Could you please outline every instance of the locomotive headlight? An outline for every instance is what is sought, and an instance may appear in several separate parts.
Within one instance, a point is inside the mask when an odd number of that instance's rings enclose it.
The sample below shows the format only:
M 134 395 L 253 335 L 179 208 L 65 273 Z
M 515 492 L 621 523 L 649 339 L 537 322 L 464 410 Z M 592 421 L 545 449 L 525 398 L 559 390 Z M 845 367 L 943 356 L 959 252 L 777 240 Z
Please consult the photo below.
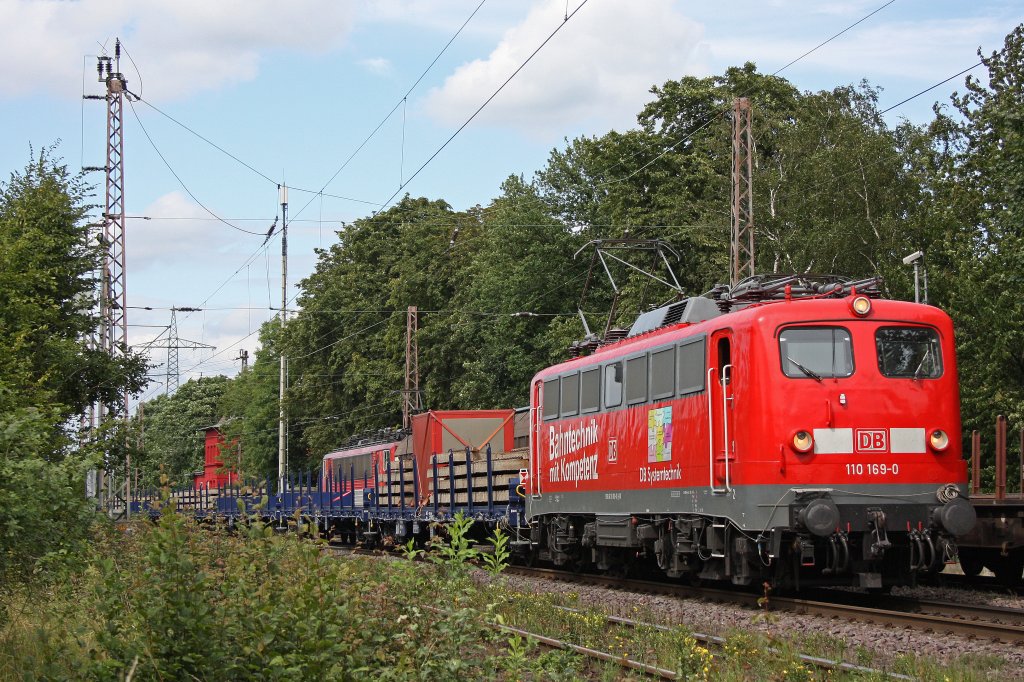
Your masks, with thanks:
M 945 451 L 949 445 L 949 437 L 947 433 L 940 429 L 933 429 L 929 435 L 929 443 L 932 449 L 939 452 Z
M 856 296 L 851 302 L 851 308 L 854 313 L 855 314 L 862 317 L 867 315 L 871 310 L 871 303 L 870 299 L 864 296 Z
M 792 446 L 794 450 L 800 453 L 806 453 L 811 451 L 814 442 L 812 434 L 808 431 L 804 430 L 800 430 L 795 433 L 792 439 Z

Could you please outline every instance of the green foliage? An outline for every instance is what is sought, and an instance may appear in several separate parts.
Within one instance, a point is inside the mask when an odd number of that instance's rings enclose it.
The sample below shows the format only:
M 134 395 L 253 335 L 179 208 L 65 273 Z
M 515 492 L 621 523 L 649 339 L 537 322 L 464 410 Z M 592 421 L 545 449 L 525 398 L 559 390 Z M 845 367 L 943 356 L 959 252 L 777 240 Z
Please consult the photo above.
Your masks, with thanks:
M 926 254 L 931 303 L 948 311 L 956 322 L 965 429 L 989 430 L 995 413 L 1006 413 L 1014 426 L 1024 426 L 1024 243 L 1024 130 L 1019 113 L 1024 100 L 1024 27 L 1008 34 L 1004 49 L 987 57 L 988 81 L 968 77 L 964 94 L 953 97 L 951 114 L 938 105 L 929 125 L 887 125 L 878 108 L 879 90 L 866 82 L 803 93 L 783 78 L 762 74 L 751 62 L 710 77 L 684 77 L 655 86 L 633 129 L 567 140 L 531 178 L 509 177 L 489 205 L 456 212 L 442 200 L 406 197 L 387 210 L 345 226 L 334 245 L 320 252 L 315 272 L 301 283 L 301 310 L 283 333 L 272 323 L 261 334 L 264 350 L 252 369 L 234 381 L 223 414 L 240 418 L 232 430 L 245 437 L 247 465 L 271 472 L 276 459 L 277 347 L 290 357 L 290 459 L 297 468 L 314 467 L 321 456 L 357 431 L 397 425 L 402 404 L 406 307 L 419 307 L 419 382 L 425 406 L 436 409 L 506 407 L 527 404 L 529 380 L 540 369 L 564 358 L 566 345 L 584 336 L 576 311 L 588 275 L 588 241 L 607 238 L 662 238 L 681 254 L 671 265 L 687 295 L 702 293 L 729 276 L 732 103 L 739 94 L 750 98 L 755 142 L 753 179 L 758 272 L 827 272 L 856 277 L 880 275 L 891 298 L 911 298 L 914 276 L 900 258 L 921 248 Z M 615 324 L 627 327 L 637 313 L 669 301 L 672 293 L 624 267 L 615 277 L 621 292 Z M 613 296 L 598 268 L 582 306 L 592 329 L 603 329 Z
M 415 560 L 422 556 L 425 552 L 425 550 L 416 547 L 416 539 L 412 537 L 409 541 L 400 546 L 400 551 L 405 558 L 411 561 Z
M 124 430 L 111 423 L 103 424 L 93 442 L 80 442 L 77 419 L 94 401 L 116 402 L 144 385 L 146 366 L 142 356 L 129 352 L 115 359 L 87 342 L 97 328 L 94 274 L 100 263 L 101 245 L 90 240 L 86 224 L 90 189 L 80 175 L 71 175 L 55 156 L 53 148 L 45 148 L 22 170 L 0 185 L 0 346 L 4 351 L 0 356 L 0 584 L 40 571 L 57 579 L 74 568 L 94 518 L 84 497 L 84 469 L 110 449 L 107 438 Z M 123 458 L 124 446 L 120 446 L 111 459 Z
M 90 207 L 86 202 L 89 190 L 81 175 L 73 176 L 54 156 L 53 148 L 46 148 L 20 173 L 13 173 L 7 183 L 0 184 L 0 345 L 5 351 L 0 357 L 0 373 L 20 406 L 41 409 L 52 421 L 51 452 L 65 445 L 61 428 L 66 420 L 83 412 L 93 401 L 102 400 L 112 404 L 127 392 L 139 391 L 145 382 L 145 358 L 132 352 L 116 358 L 86 344 L 87 337 L 96 330 L 94 273 L 99 268 L 101 248 L 97 242 L 90 242 L 85 220 Z
M 1007 36 L 1003 50 L 983 57 L 989 72 L 987 84 L 969 76 L 964 94 L 953 97 L 953 104 L 966 121 L 949 135 L 955 152 L 945 195 L 950 213 L 961 224 L 957 242 L 949 245 L 950 259 L 959 261 L 957 288 L 950 295 L 949 305 L 958 325 L 958 340 L 966 427 L 990 431 L 995 414 L 1006 414 L 1017 427 L 1024 426 L 1024 308 L 1019 304 L 1024 294 L 1024 121 L 1019 114 L 1024 103 L 1024 26 L 1018 26 Z
M 199 531 L 189 519 L 168 509 L 156 526 L 133 526 L 131 534 L 113 538 L 78 585 L 63 595 L 65 607 L 49 606 L 47 628 L 37 628 L 30 614 L 19 613 L 18 626 L 0 636 L 0 643 L 16 645 L 0 653 L 0 680 L 14 673 L 34 678 L 45 673 L 56 678 L 121 679 L 131 671 L 135 679 L 244 679 L 275 680 L 334 679 L 371 680 L 494 679 L 503 668 L 502 657 L 469 582 L 452 583 L 451 576 L 435 572 L 432 564 L 335 558 L 315 544 L 252 522 L 242 538 L 218 531 Z
M 482 560 L 483 568 L 492 575 L 496 575 L 505 570 L 509 564 L 509 560 L 511 555 L 508 549 L 509 536 L 499 529 L 496 529 L 489 538 L 493 547 L 493 552 L 482 553 Z
M 235 452 L 222 452 L 224 464 L 232 464 L 243 476 L 261 479 L 276 477 L 278 454 L 280 355 L 279 354 L 280 324 L 276 319 L 265 323 L 260 331 L 261 346 L 256 352 L 253 366 L 241 372 L 225 387 L 217 408 L 217 414 L 225 418 L 223 432 L 227 443 L 237 442 L 240 446 L 241 463 Z M 292 462 L 304 462 L 299 438 L 290 438 L 291 448 L 289 454 Z M 292 420 L 300 419 L 300 415 L 292 415 Z
M 84 470 L 82 462 L 71 456 L 59 462 L 49 462 L 35 457 L 15 458 L 1 457 L 0 462 L 0 592 L 11 585 L 11 581 L 24 579 L 34 574 L 46 580 L 60 580 L 79 566 L 90 535 L 89 529 L 96 517 L 92 504 L 85 499 Z
M 142 467 L 147 484 L 153 484 L 161 468 L 177 484 L 189 483 L 191 474 L 202 467 L 204 460 L 204 427 L 215 425 L 219 420 L 218 405 L 230 382 L 226 377 L 216 376 L 192 379 L 181 385 L 173 395 L 161 395 L 143 405 L 145 438 L 143 455 L 133 459 L 133 465 Z
M 450 523 L 444 526 L 437 527 L 447 533 L 448 537 L 447 542 L 439 537 L 433 541 L 432 546 L 435 551 L 430 554 L 430 560 L 443 565 L 453 573 L 465 572 L 467 563 L 478 558 L 480 551 L 473 547 L 474 541 L 470 539 L 469 532 L 475 522 L 471 517 L 467 517 L 460 511 Z
M 907 655 L 891 663 L 890 653 L 856 648 L 817 633 L 793 639 L 783 631 L 772 637 L 746 632 L 722 631 L 726 645 L 712 648 L 683 626 L 654 627 L 661 619 L 634 606 L 629 616 L 642 621 L 632 627 L 612 626 L 598 604 L 581 608 L 579 596 L 553 585 L 552 591 L 519 592 L 479 574 L 481 586 L 441 564 L 333 556 L 314 544 L 254 522 L 243 533 L 230 535 L 217 528 L 203 530 L 171 510 L 156 524 L 134 524 L 125 531 L 96 534 L 93 565 L 62 582 L 30 585 L 0 596 L 0 679 L 80 679 L 427 680 L 442 679 L 545 680 L 620 679 L 624 672 L 615 665 L 588 663 L 572 652 L 542 650 L 534 640 L 494 628 L 498 623 L 679 672 L 682 679 L 749 680 L 864 679 L 837 671 L 830 677 L 799 660 L 799 653 L 826 656 L 887 669 L 927 681 L 1000 677 L 1007 661 L 995 656 L 966 657 L 953 663 Z

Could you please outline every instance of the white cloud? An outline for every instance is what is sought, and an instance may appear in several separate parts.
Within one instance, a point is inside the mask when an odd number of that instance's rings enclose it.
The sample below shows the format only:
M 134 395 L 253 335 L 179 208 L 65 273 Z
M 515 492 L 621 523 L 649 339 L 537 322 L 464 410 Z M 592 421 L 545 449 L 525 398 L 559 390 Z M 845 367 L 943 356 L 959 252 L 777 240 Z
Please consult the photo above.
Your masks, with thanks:
M 259 237 L 241 233 L 218 221 L 178 190 L 162 196 L 144 209 L 140 215 L 150 219 L 128 218 L 126 229 L 126 259 L 133 273 L 143 274 L 150 270 L 184 265 L 222 271 L 225 257 L 229 257 L 240 264 L 245 257 L 258 247 L 261 241 Z M 247 222 L 237 225 L 244 229 L 257 232 L 266 230 L 274 218 L 270 218 L 266 224 Z
M 700 71 L 695 52 L 703 32 L 702 26 L 680 14 L 674 0 L 647 0 L 643 2 L 616 2 L 596 0 L 583 7 L 481 114 L 481 120 L 491 124 L 514 126 L 540 135 L 549 134 L 565 123 L 584 122 L 623 126 L 632 124 L 652 85 Z M 536 4 L 523 21 L 507 31 L 490 56 L 461 65 L 441 86 L 430 91 L 425 100 L 427 113 L 450 126 L 462 122 L 522 63 L 564 19 L 566 6 L 561 0 L 545 0 Z
M 13 96 L 43 91 L 76 98 L 81 92 L 83 55 L 100 53 L 102 42 L 112 55 L 115 36 L 120 36 L 144 79 L 144 96 L 155 101 L 198 93 L 256 77 L 262 53 L 283 47 L 322 54 L 343 44 L 351 28 L 354 11 L 347 3 L 324 0 L 290 0 L 287 4 L 274 0 L 81 0 L 77 2 L 46 0 L 5 0 L 0 3 L 0 59 L 9 66 L 0 85 L 0 95 Z M 139 88 L 138 77 L 130 60 L 122 58 L 121 68 L 134 92 Z M 86 88 L 96 91 L 95 59 L 86 59 Z
M 386 75 L 392 73 L 392 64 L 388 59 L 381 57 L 377 57 L 373 58 L 360 59 L 359 64 L 365 68 L 369 72 L 379 75 Z

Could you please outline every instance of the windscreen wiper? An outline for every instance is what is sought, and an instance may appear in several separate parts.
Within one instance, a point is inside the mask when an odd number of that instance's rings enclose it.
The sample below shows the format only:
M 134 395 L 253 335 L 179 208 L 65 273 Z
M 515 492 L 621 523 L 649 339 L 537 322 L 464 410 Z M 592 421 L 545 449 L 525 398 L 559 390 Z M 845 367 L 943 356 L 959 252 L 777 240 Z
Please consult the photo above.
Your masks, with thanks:
M 798 362 L 791 357 L 787 355 L 786 359 L 794 365 L 804 374 L 808 377 L 813 379 L 820 383 L 822 382 L 822 377 L 813 371 Z
M 925 362 L 929 360 L 931 353 L 931 347 L 926 347 L 925 351 L 919 364 L 915 370 L 913 378 L 917 380 L 921 378 L 922 372 Z M 929 374 L 931 374 L 931 368 L 929 368 Z

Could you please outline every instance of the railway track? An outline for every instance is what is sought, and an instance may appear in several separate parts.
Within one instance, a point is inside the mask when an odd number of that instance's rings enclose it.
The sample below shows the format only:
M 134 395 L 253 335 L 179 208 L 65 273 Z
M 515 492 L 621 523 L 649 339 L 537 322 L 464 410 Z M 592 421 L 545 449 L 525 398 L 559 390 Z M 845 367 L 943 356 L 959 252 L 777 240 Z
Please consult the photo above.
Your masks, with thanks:
M 766 609 L 877 624 L 884 627 L 905 628 L 943 634 L 952 634 L 982 640 L 999 641 L 1019 646 L 1024 645 L 1024 610 L 944 602 L 918 600 L 885 596 L 884 607 L 876 596 L 833 590 L 820 590 L 812 593 L 814 598 L 770 595 Z M 756 593 L 705 587 L 700 587 L 586 574 L 579 574 L 563 571 L 512 566 L 507 569 L 509 573 L 639 592 L 700 599 L 713 602 L 737 604 L 757 609 L 766 608 L 758 602 L 762 597 Z
M 1024 593 L 1024 584 L 1009 585 L 992 575 L 967 576 L 960 574 L 950 574 L 942 573 L 931 580 L 930 585 L 955 587 L 959 589 L 1017 595 Z

